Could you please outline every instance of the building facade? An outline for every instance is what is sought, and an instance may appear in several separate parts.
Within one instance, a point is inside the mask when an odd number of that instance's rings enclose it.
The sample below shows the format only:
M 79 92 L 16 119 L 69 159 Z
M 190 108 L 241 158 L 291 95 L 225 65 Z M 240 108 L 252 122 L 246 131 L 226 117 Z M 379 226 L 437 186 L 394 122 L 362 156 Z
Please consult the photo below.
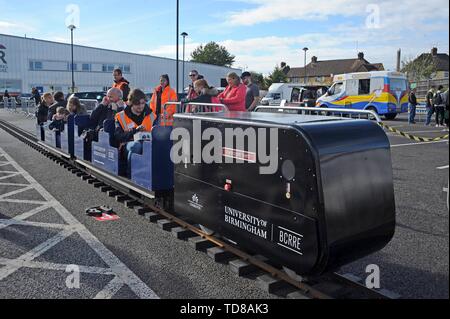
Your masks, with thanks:
M 0 34 L 0 94 L 7 90 L 12 93 L 29 93 L 34 86 L 42 92 L 51 91 L 62 91 L 68 94 L 72 87 L 71 52 L 71 45 L 67 44 Z M 160 75 L 168 74 L 171 80 L 171 87 L 176 88 L 176 60 L 152 56 L 74 45 L 74 61 L 75 87 L 77 92 L 106 91 L 112 84 L 113 80 L 112 73 L 115 68 L 123 69 L 124 76 L 130 83 L 130 87 L 141 89 L 148 94 L 158 85 Z M 228 72 L 236 72 L 240 74 L 242 70 L 197 63 L 185 62 L 185 87 L 191 82 L 188 76 L 190 70 L 196 70 L 207 79 L 210 85 L 220 88 Z M 179 66 L 180 92 L 183 85 L 182 73 L 183 69 L 183 63 L 181 60 Z
M 302 68 L 291 68 L 288 74 L 289 81 L 293 83 L 306 83 L 306 85 L 321 86 L 321 85 L 330 86 L 333 82 L 334 75 L 359 72 L 384 71 L 384 67 L 382 63 L 373 64 L 367 61 L 364 57 L 364 53 L 360 52 L 357 58 L 353 59 L 327 60 L 323 61 L 319 61 L 317 57 L 313 56 L 309 64 Z

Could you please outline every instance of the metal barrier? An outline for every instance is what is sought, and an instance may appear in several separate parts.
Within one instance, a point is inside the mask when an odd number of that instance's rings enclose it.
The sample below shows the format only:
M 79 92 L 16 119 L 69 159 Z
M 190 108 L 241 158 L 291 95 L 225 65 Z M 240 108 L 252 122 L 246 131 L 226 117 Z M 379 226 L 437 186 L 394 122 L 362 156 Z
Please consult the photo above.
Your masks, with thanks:
M 278 107 L 272 106 L 260 106 L 255 109 L 255 112 L 264 111 L 269 111 L 283 113 L 287 113 L 303 115 L 313 115 L 332 116 L 336 116 L 336 114 L 341 117 L 345 117 L 346 114 L 350 117 L 357 116 L 357 118 L 362 119 L 362 116 L 366 116 L 368 120 L 371 117 L 377 121 L 378 123 L 382 122 L 381 118 L 376 112 L 368 110 L 341 109 L 325 108 L 317 108 L 286 106 L 282 105 Z
M 426 120 L 427 115 L 428 111 L 425 105 L 418 104 L 416 108 L 416 120 L 419 122 L 425 122 Z M 410 110 L 409 109 L 408 115 L 410 114 Z
M 172 102 L 167 102 L 163 107 L 163 111 L 166 110 L 168 106 L 172 106 L 174 105 L 178 107 L 176 113 L 213 113 L 228 112 L 229 110 L 227 106 L 223 104 L 207 103 L 192 103 Z

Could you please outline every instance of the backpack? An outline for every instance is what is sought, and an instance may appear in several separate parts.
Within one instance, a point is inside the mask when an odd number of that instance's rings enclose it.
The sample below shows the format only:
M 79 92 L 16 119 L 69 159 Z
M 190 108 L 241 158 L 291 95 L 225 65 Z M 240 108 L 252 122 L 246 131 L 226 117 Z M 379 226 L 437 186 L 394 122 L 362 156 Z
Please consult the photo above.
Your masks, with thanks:
M 434 100 L 433 101 L 435 106 L 438 106 L 443 105 L 443 101 L 442 94 L 439 92 L 437 92 L 434 97 Z

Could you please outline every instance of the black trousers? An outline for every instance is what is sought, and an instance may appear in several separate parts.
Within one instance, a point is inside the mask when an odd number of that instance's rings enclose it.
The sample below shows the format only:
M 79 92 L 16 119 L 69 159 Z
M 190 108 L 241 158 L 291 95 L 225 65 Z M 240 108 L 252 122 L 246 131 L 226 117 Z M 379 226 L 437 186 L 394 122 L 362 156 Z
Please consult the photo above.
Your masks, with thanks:
M 436 113 L 436 124 L 439 125 L 443 126 L 444 125 L 445 115 L 445 106 L 437 106 L 435 107 Z

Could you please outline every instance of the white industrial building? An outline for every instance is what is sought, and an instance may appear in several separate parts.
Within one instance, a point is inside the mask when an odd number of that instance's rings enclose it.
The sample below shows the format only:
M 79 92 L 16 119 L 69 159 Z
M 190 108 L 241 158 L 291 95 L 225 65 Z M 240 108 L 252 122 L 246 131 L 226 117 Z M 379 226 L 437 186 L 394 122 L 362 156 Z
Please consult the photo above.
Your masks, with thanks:
M 0 95 L 6 90 L 12 93 L 29 93 L 34 86 L 42 92 L 51 91 L 62 91 L 67 94 L 71 88 L 71 44 L 66 44 L 29 38 L 0 34 Z M 171 59 L 118 51 L 74 45 L 74 54 L 75 87 L 77 92 L 98 91 L 104 91 L 112 85 L 113 80 L 112 73 L 115 68 L 122 68 L 125 78 L 129 81 L 132 88 L 139 88 L 148 94 L 158 85 L 160 74 L 168 74 L 171 80 L 171 87 L 176 88 L 176 61 Z M 198 70 L 208 81 L 210 85 L 217 87 L 223 86 L 223 81 L 227 73 L 233 71 L 240 74 L 242 70 L 197 63 L 185 62 L 185 81 L 186 87 L 190 82 L 188 75 L 190 70 Z M 179 69 L 180 91 L 183 83 L 182 78 L 183 64 L 180 60 Z

